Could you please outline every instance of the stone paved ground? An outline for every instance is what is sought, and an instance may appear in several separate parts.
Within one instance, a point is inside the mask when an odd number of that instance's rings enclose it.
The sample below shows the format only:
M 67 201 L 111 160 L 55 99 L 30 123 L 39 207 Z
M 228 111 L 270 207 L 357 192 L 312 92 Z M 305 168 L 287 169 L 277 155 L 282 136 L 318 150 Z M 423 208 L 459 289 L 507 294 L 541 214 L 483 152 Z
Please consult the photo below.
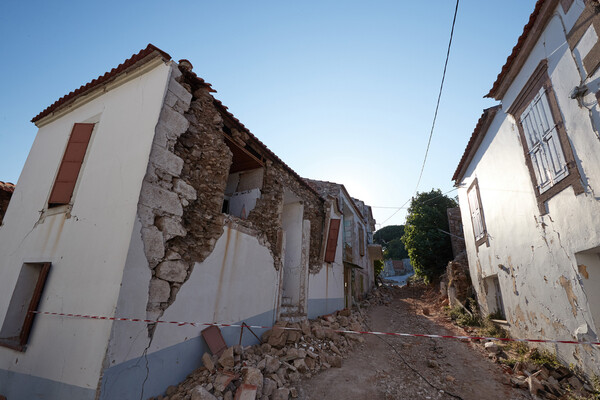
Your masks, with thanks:
M 500 366 L 488 360 L 480 346 L 451 339 L 408 338 L 370 335 L 365 337 L 366 341 L 348 355 L 341 368 L 328 369 L 310 379 L 302 381 L 298 386 L 299 399 L 412 399 L 451 399 L 456 398 L 468 400 L 493 399 L 532 399 L 526 390 L 512 388 Z M 368 315 L 367 322 L 371 330 L 378 331 L 437 334 L 465 334 L 451 324 L 441 312 L 431 308 L 421 289 L 404 288 L 397 291 L 389 305 L 374 305 L 362 312 Z M 423 308 L 430 316 L 423 315 Z

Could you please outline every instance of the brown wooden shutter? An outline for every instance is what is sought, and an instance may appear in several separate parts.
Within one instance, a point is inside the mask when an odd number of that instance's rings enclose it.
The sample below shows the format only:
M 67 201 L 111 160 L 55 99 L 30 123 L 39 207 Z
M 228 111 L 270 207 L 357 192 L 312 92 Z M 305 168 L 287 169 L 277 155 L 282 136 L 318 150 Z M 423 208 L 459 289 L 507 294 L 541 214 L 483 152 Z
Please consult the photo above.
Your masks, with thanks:
M 340 226 L 340 219 L 331 219 L 330 222 L 329 231 L 326 250 L 324 260 L 326 262 L 333 262 L 335 259 L 335 255 L 337 247 L 338 237 Z
M 68 204 L 71 199 L 81 167 L 91 136 L 94 124 L 84 123 L 75 123 L 57 175 L 49 200 L 49 206 Z
M 40 273 L 30 302 L 28 307 L 27 314 L 25 318 L 19 338 L 19 346 L 26 346 L 32 326 L 36 315 L 38 315 L 32 312 L 37 310 L 43 291 L 51 264 L 52 263 L 42 263 Z

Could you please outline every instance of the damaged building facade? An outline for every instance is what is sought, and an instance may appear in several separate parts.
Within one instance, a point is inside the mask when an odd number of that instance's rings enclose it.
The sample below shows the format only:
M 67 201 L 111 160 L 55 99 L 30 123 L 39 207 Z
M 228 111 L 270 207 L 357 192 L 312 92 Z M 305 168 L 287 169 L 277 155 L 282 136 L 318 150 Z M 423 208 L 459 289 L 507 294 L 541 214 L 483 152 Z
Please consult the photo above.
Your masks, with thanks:
M 324 252 L 324 266 L 319 270 L 312 270 L 310 275 L 309 294 L 309 317 L 313 318 L 319 315 L 330 313 L 334 310 L 353 306 L 353 301 L 361 299 L 374 286 L 374 261 L 383 259 L 381 246 L 373 243 L 373 234 L 375 230 L 375 221 L 372 216 L 371 208 L 359 200 L 352 198 L 344 186 L 336 183 L 307 179 L 308 184 L 319 192 L 326 201 L 328 211 L 327 218 L 327 240 Z
M 488 95 L 502 103 L 483 111 L 453 178 L 458 188 L 470 273 L 482 310 L 487 314 L 496 312 L 505 315 L 511 335 L 520 338 L 590 341 L 597 342 L 600 329 L 600 185 L 600 90 L 600 41 L 600 10 L 595 1 L 577 1 L 539 0 L 522 34 Z M 591 374 L 600 373 L 598 348 L 590 345 L 548 345 L 565 364 L 572 364 Z
M 0 394 L 10 399 L 35 398 L 43 394 L 45 399 L 93 399 L 144 398 L 159 395 L 200 365 L 200 358 L 207 348 L 199 332 L 205 326 L 182 323 L 242 323 L 270 326 L 277 320 L 297 320 L 344 308 L 344 302 L 334 302 L 311 313 L 311 286 L 324 286 L 327 299 L 329 285 L 318 281 L 331 266 L 324 260 L 333 205 L 265 146 L 212 95 L 213 88 L 195 74 L 189 60 L 174 62 L 168 54 L 150 45 L 113 70 L 61 98 L 33 119 L 39 130 L 0 229 Z M 222 329 L 226 342 L 237 343 L 240 329 Z M 42 312 L 96 316 L 104 319 L 35 314 L 36 309 Z M 116 321 L 104 318 L 134 318 L 142 321 Z M 156 323 L 157 319 L 181 323 Z M 255 339 L 245 334 L 246 344 Z

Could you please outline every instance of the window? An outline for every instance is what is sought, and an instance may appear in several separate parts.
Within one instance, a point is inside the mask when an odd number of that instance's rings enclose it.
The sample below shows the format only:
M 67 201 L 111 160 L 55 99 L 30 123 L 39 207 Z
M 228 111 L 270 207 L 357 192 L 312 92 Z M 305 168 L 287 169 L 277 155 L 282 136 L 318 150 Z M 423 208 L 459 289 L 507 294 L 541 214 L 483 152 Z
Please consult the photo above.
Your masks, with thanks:
M 331 219 L 330 223 L 326 249 L 324 260 L 326 262 L 334 262 L 335 258 L 335 255 L 337 247 L 338 239 L 340 224 L 340 219 Z
M 95 124 L 85 123 L 76 123 L 73 128 L 55 180 L 53 188 L 48 202 L 50 207 L 64 205 L 70 202 L 91 136 Z
M 487 233 L 481 201 L 479 190 L 478 181 L 476 178 L 469 188 L 467 194 L 473 229 L 475 239 L 477 248 L 484 243 L 488 243 L 487 237 Z
M 508 110 L 516 119 L 527 166 L 529 170 L 537 200 L 540 213 L 546 214 L 546 201 L 569 186 L 573 187 L 575 194 L 583 193 L 583 188 L 572 150 L 560 112 L 547 70 L 547 61 L 543 60 L 540 64 Z
M 545 88 L 542 87 L 535 96 L 531 103 L 525 109 L 521 115 L 520 120 L 528 148 L 528 154 L 531 160 L 534 171 L 539 192 L 543 193 L 569 175 L 563 151 L 558 136 L 557 126 L 554 121 L 549 105 Z
M 25 263 L 21 269 L 7 312 L 0 331 L 0 345 L 24 352 L 29 336 L 36 315 L 31 311 L 36 311 L 42 294 L 51 263 Z
M 365 239 L 364 230 L 362 226 L 360 224 L 358 229 L 359 231 L 359 252 L 360 256 L 364 256 L 365 254 Z

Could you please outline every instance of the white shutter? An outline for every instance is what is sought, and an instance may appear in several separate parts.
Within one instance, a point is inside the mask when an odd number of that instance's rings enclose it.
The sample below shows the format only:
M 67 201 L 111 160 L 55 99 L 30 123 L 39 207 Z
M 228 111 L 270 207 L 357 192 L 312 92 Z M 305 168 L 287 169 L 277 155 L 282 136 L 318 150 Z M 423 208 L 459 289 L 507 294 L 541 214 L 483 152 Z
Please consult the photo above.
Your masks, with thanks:
M 538 93 L 532 101 L 526 108 L 521 116 L 521 122 L 524 132 L 530 156 L 538 186 L 539 191 L 541 194 L 568 175 L 568 171 L 564 155 L 559 139 L 556 125 L 553 119 L 545 90 L 542 87 Z
M 483 224 L 476 187 L 473 187 L 468 193 L 468 198 L 471 214 L 474 231 L 475 239 L 477 240 L 481 239 L 484 235 Z

